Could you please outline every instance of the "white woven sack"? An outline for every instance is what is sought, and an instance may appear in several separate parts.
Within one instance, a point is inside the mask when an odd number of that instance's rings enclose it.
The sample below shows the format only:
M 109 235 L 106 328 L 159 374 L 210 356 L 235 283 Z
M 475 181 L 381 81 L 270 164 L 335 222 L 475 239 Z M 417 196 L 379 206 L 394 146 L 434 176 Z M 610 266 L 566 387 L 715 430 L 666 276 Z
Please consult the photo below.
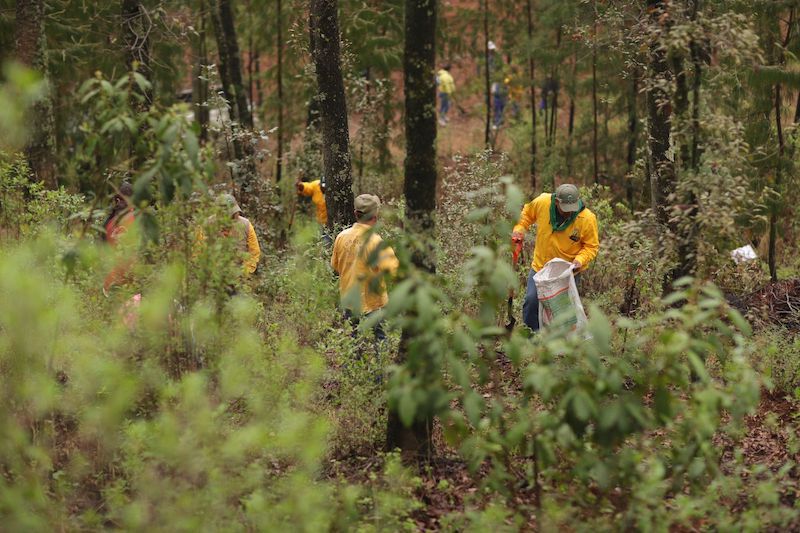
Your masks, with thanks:
M 583 329 L 587 322 L 587 318 L 581 302 L 574 276 L 574 268 L 571 263 L 559 258 L 555 258 L 546 263 L 541 270 L 534 275 L 539 303 L 539 322 L 541 326 L 545 327 L 557 319 L 572 331 Z

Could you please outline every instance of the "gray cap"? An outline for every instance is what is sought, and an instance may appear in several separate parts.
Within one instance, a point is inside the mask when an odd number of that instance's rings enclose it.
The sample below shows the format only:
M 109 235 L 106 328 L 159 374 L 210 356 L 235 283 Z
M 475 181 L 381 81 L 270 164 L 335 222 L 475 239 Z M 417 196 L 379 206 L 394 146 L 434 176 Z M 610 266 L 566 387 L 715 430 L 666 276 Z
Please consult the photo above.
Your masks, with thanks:
M 369 194 L 362 194 L 355 198 L 354 203 L 354 210 L 356 211 L 357 215 L 360 220 L 368 220 L 376 215 L 381 204 L 380 200 L 377 196 Z
M 580 208 L 580 197 L 579 192 L 576 186 L 571 184 L 561 184 L 556 190 L 555 195 L 558 207 L 565 212 L 577 212 Z
M 217 201 L 219 205 L 225 208 L 229 215 L 233 215 L 241 212 L 241 210 L 233 195 L 225 193 L 218 196 Z

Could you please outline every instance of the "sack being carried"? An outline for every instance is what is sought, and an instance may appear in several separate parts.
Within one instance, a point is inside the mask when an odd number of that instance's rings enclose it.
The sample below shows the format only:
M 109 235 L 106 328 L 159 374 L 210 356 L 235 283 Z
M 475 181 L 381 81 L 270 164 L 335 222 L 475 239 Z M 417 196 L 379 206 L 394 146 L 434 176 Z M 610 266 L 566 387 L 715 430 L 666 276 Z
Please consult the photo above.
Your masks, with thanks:
M 561 259 L 555 258 L 546 263 L 540 271 L 535 274 L 533 279 L 537 289 L 539 305 L 539 323 L 543 327 L 555 322 L 573 331 L 583 328 L 587 322 L 587 318 L 581 302 L 574 276 L 572 263 Z

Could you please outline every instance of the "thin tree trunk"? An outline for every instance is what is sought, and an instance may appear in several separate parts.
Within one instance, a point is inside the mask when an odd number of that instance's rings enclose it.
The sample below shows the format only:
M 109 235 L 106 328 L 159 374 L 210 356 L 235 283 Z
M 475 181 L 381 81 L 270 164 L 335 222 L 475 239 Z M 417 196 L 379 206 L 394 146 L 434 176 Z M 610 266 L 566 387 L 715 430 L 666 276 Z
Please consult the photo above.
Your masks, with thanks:
M 491 77 L 489 57 L 489 48 L 488 11 L 488 0 L 483 0 L 483 19 L 484 41 L 485 75 L 485 102 L 486 106 L 485 125 L 485 145 L 487 149 L 491 149 L 491 120 L 492 116 L 491 99 L 491 83 L 490 79 Z
M 536 158 L 537 154 L 536 131 L 536 124 L 537 110 L 535 92 L 535 63 L 532 51 L 533 43 L 533 29 L 532 0 L 527 0 L 527 19 L 528 41 L 529 82 L 530 82 L 529 92 L 531 111 L 532 124 L 531 131 L 531 153 L 530 176 L 532 190 L 536 192 Z
M 195 117 L 200 129 L 199 138 L 204 144 L 208 139 L 209 114 L 208 101 L 209 97 L 207 75 L 206 70 L 208 62 L 206 27 L 206 7 L 205 0 L 200 0 L 198 32 L 196 38 L 195 47 L 196 59 L 193 74 L 193 103 L 195 111 Z
M 347 112 L 340 56 L 340 38 L 336 0 L 311 0 L 310 5 L 312 31 L 314 35 L 314 60 L 320 101 L 320 111 L 322 128 L 324 169 L 328 184 L 325 194 L 328 213 L 328 225 L 331 229 L 354 223 L 352 183 Z
M 252 115 L 249 109 L 242 77 L 241 60 L 241 56 L 237 38 L 232 5 L 232 0 L 217 0 L 219 9 L 220 19 L 223 36 L 226 42 L 226 48 L 228 55 L 227 61 L 230 75 L 231 88 L 234 92 L 233 96 L 236 103 L 239 118 L 244 128 L 253 128 L 253 122 Z
M 776 83 L 774 90 L 775 95 L 774 102 L 774 106 L 776 126 L 778 141 L 778 154 L 775 173 L 775 190 L 781 193 L 782 177 L 782 166 L 785 149 L 785 142 L 783 132 L 781 106 L 782 100 L 780 83 Z M 778 205 L 772 205 L 769 221 L 768 263 L 771 281 L 778 282 L 776 249 L 777 233 Z M 790 43 L 795 12 L 794 7 L 790 12 L 786 35 L 783 40 L 781 48 L 778 52 L 778 57 L 777 64 L 782 66 L 785 62 L 785 58 L 784 51 Z M 777 30 L 780 32 L 780 23 Z
M 437 174 L 436 169 L 436 115 L 435 110 L 436 96 L 434 79 L 431 75 L 435 66 L 436 8 L 437 0 L 406 0 L 405 21 L 404 72 L 406 153 L 404 168 L 407 229 L 418 234 L 424 243 L 433 240 Z M 398 447 L 407 455 L 429 458 L 433 452 L 429 419 L 417 417 L 410 427 L 403 426 L 395 409 L 389 411 L 387 430 L 387 448 L 392 449 Z M 425 371 L 425 361 L 408 361 L 416 355 L 410 354 L 407 348 L 411 333 L 405 329 L 402 333 L 399 360 L 401 364 L 410 363 L 409 368 L 412 372 Z M 414 251 L 412 258 L 415 265 L 430 272 L 435 272 L 435 256 L 430 246 L 423 244 L 421 248 Z
M 793 123 L 796 124 L 800 123 L 800 91 L 798 91 L 796 107 L 795 106 L 795 111 Z
M 595 184 L 599 184 L 598 151 L 598 131 L 597 86 L 597 2 L 594 0 L 593 5 L 592 53 L 592 92 L 593 114 L 593 139 L 592 143 L 593 157 L 593 180 Z
M 632 176 L 636 158 L 637 132 L 638 119 L 637 114 L 638 82 L 638 69 L 632 73 L 631 89 L 628 100 L 628 135 L 627 158 L 627 178 L 625 182 L 626 196 L 628 204 L 632 211 L 634 208 L 634 191 L 633 187 Z
M 560 85 L 558 75 L 558 65 L 553 67 L 553 73 L 552 77 L 553 81 L 553 94 L 552 105 L 550 113 L 549 136 L 549 143 L 551 147 L 555 144 L 555 137 L 557 126 L 558 102 L 558 94 L 560 90 Z M 556 37 L 556 50 L 559 51 L 561 43 L 561 26 L 559 22 Z
M 25 154 L 34 180 L 42 182 L 49 188 L 57 188 L 57 179 L 54 155 L 55 149 L 55 126 L 52 95 L 49 83 L 48 68 L 46 55 L 45 6 L 44 0 L 18 0 L 16 6 L 15 36 L 15 54 L 18 61 L 39 73 L 48 84 L 44 94 L 34 105 L 32 115 L 30 137 L 25 147 Z
M 670 216 L 669 199 L 675 190 L 675 166 L 668 156 L 671 130 L 671 106 L 669 101 L 670 95 L 664 90 L 663 85 L 650 85 L 647 92 L 648 126 L 650 162 L 651 200 L 657 220 L 667 230 Z M 660 45 L 657 38 L 652 38 L 649 51 L 651 76 L 658 80 L 670 79 L 670 72 L 666 52 Z M 659 25 L 659 16 L 666 10 L 665 0 L 646 0 L 652 26 Z
M 282 177 L 284 124 L 283 76 L 283 46 L 282 23 L 282 0 L 277 0 L 276 11 L 277 38 L 276 42 L 277 56 L 277 84 L 278 106 L 278 120 L 277 143 L 276 166 L 276 181 L 279 182 Z

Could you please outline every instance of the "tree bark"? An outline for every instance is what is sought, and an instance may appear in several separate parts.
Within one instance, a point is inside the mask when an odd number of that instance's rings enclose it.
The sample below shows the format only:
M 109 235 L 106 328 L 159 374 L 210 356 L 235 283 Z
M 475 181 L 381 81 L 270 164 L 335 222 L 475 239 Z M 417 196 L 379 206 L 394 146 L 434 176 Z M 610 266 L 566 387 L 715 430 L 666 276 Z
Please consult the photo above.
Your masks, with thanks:
M 775 189 L 780 195 L 782 182 L 782 166 L 785 150 L 785 143 L 782 124 L 782 108 L 781 83 L 776 83 L 774 89 L 774 107 L 778 144 L 778 154 L 775 173 Z M 776 249 L 777 233 L 778 205 L 772 205 L 769 221 L 768 262 L 771 282 L 778 282 Z M 794 8 L 791 8 L 786 34 L 778 51 L 777 65 L 782 65 L 786 62 L 784 51 L 788 46 L 791 38 L 795 12 Z M 778 23 L 778 31 L 780 36 L 780 23 Z
M 340 58 L 340 38 L 336 0 L 311 0 L 310 5 L 311 22 L 313 35 L 313 53 L 319 94 L 323 144 L 323 157 L 327 185 L 325 194 L 328 213 L 328 227 L 333 228 L 354 223 L 351 165 L 346 103 Z
M 433 241 L 437 174 L 436 167 L 436 90 L 434 78 L 437 0 L 407 0 L 405 18 L 404 72 L 406 155 L 404 166 L 407 228 L 421 236 L 421 242 Z M 387 446 L 390 450 L 398 446 L 403 452 L 419 457 L 430 457 L 432 450 L 430 420 L 417 418 L 411 427 L 406 428 L 402 424 L 397 413 L 393 409 L 389 414 L 387 430 Z M 431 246 L 423 244 L 421 248 L 414 251 L 412 258 L 417 267 L 431 272 L 435 272 L 435 257 Z M 409 331 L 403 330 L 399 358 L 401 364 L 414 357 L 408 350 Z M 426 365 L 412 364 L 410 368 L 425 369 Z
M 627 158 L 627 178 L 625 182 L 626 197 L 630 209 L 634 210 L 634 192 L 632 180 L 632 175 L 635 164 L 636 157 L 637 135 L 638 118 L 637 113 L 638 83 L 638 69 L 632 73 L 631 88 L 628 99 L 628 135 Z
M 598 117 L 597 94 L 597 4 L 596 0 L 594 0 L 593 5 L 592 51 L 592 93 L 593 115 L 593 138 L 592 142 L 593 156 L 593 180 L 595 184 L 599 184 L 598 151 Z
M 537 113 L 535 93 L 535 63 L 532 50 L 533 42 L 533 31 L 532 0 L 527 0 L 527 19 L 528 41 L 529 83 L 530 81 L 529 93 L 532 123 L 531 132 L 531 152 L 530 177 L 532 190 L 536 192 L 536 158 L 537 154 L 536 131 L 536 123 Z
M 199 138 L 204 144 L 208 139 L 208 129 L 210 116 L 208 105 L 209 92 L 206 69 L 208 64 L 208 60 L 206 26 L 207 22 L 206 13 L 206 5 L 205 0 L 200 0 L 198 32 L 195 41 L 195 62 L 193 74 L 193 104 L 195 111 L 195 117 L 200 129 Z
M 648 125 L 650 161 L 651 202 L 658 222 L 667 229 L 670 216 L 669 199 L 675 190 L 676 180 L 674 163 L 668 158 L 671 130 L 671 110 L 670 95 L 660 86 L 651 85 L 647 91 Z M 667 79 L 671 78 L 666 52 L 660 45 L 657 38 L 652 38 L 649 51 L 651 76 L 657 79 Z M 665 0 L 646 0 L 651 25 L 659 25 L 659 16 L 666 10 Z
M 42 182 L 49 188 L 57 188 L 57 179 L 54 155 L 55 150 L 54 119 L 52 96 L 49 81 L 46 53 L 45 14 L 45 0 L 18 0 L 16 4 L 15 39 L 15 53 L 18 61 L 39 73 L 47 84 L 45 94 L 33 106 L 30 136 L 25 148 L 26 157 L 34 180 Z
M 217 0 L 217 5 L 222 33 L 221 37 L 225 42 L 225 48 L 227 55 L 226 60 L 232 94 L 228 95 L 232 103 L 235 102 L 237 109 L 237 115 L 243 127 L 252 129 L 253 125 L 252 115 L 248 105 L 246 93 L 244 87 L 241 63 L 241 56 L 237 38 L 233 12 L 231 4 L 233 0 Z
M 486 106 L 485 125 L 485 145 L 486 149 L 491 149 L 491 121 L 492 117 L 491 96 L 491 78 L 489 54 L 488 5 L 488 0 L 483 0 L 483 21 L 484 43 L 485 74 L 484 78 L 485 86 L 485 102 Z
M 276 67 L 278 107 L 278 121 L 277 142 L 276 165 L 276 182 L 280 181 L 282 177 L 283 156 L 284 116 L 283 83 L 283 47 L 282 24 L 282 4 L 281 0 L 277 0 L 276 4 L 276 24 L 277 28 L 276 47 L 277 63 Z

